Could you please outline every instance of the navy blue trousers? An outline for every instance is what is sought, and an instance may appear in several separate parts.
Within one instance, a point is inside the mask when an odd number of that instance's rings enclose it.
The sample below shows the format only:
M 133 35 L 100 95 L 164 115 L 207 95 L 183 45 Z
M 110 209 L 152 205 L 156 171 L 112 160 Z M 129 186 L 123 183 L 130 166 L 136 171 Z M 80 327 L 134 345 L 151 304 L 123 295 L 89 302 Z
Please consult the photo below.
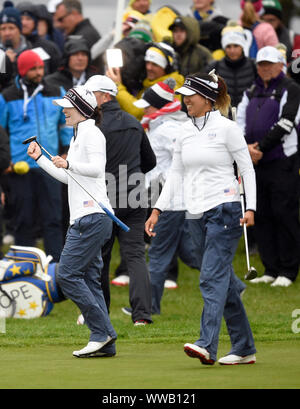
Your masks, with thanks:
M 118 337 L 110 321 L 100 282 L 101 272 L 103 265 L 101 254 L 101 249 L 111 236 L 112 230 L 112 220 L 106 215 L 98 213 L 94 213 L 83 217 L 79 219 L 70 227 L 68 231 L 64 248 L 62 252 L 59 264 L 58 282 L 65 296 L 73 301 L 79 308 L 91 333 L 90 337 L 90 341 L 99 342 L 105 341 L 108 335 L 114 338 Z
M 241 285 L 233 270 L 232 263 L 242 232 L 240 221 L 242 214 L 240 202 L 222 204 L 204 213 L 201 218 L 190 220 L 191 233 L 198 253 L 202 258 L 200 280 L 200 288 L 204 303 L 201 319 L 200 337 L 195 344 L 208 350 L 212 360 L 216 360 L 222 317 L 224 316 L 232 346 L 230 353 L 241 356 L 249 355 L 256 352 L 251 329 L 240 295 Z

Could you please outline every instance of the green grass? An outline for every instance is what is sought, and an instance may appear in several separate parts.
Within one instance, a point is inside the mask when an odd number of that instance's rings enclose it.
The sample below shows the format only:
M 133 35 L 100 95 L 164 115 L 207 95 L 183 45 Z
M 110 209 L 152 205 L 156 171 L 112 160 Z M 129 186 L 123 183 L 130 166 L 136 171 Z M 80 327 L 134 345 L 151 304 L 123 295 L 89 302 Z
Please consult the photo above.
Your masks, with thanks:
M 48 317 L 32 320 L 7 320 L 7 333 L 0 336 L 0 365 L 1 369 L 0 388 L 58 388 L 83 389 L 88 388 L 115 389 L 174 388 L 178 389 L 223 388 L 300 388 L 300 335 L 292 332 L 292 311 L 300 308 L 300 280 L 288 288 L 273 288 L 263 284 L 257 285 L 249 284 L 243 298 L 255 338 L 257 350 L 257 364 L 250 366 L 223 367 L 217 364 L 211 368 L 201 365 L 197 359 L 190 359 L 183 352 L 183 343 L 194 342 L 199 336 L 200 317 L 203 303 L 198 285 L 198 272 L 180 264 L 179 289 L 165 291 L 162 304 L 162 314 L 154 317 L 154 324 L 146 327 L 134 327 L 129 317 L 121 313 L 121 307 L 128 305 L 128 288 L 112 288 L 111 319 L 118 334 L 117 349 L 117 356 L 109 359 L 77 359 L 72 357 L 72 351 L 84 346 L 88 339 L 89 333 L 86 326 L 76 326 L 78 311 L 72 302 L 66 301 L 56 305 Z M 242 278 L 246 269 L 246 264 L 242 240 L 233 265 L 238 276 Z M 220 335 L 219 356 L 227 353 L 231 347 L 224 322 Z M 259 257 L 251 257 L 251 262 L 261 275 L 263 271 Z M 118 265 L 120 255 L 115 245 L 111 271 Z

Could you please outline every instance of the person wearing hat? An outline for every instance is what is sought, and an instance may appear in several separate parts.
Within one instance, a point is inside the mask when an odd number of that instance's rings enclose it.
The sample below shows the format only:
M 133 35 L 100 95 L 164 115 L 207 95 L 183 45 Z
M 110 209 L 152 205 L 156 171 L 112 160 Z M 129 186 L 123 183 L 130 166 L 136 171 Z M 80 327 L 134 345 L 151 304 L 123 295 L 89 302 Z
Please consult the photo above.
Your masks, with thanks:
M 177 84 L 173 78 L 168 78 L 163 82 L 159 82 L 145 91 L 142 98 L 134 103 L 138 107 L 144 109 L 145 113 L 141 122 L 147 133 L 157 159 L 156 167 L 146 174 L 146 186 L 150 193 L 152 206 L 156 203 L 158 191 L 164 184 L 171 166 L 175 143 L 181 134 L 181 125 L 188 120 L 186 113 L 182 112 L 180 100 L 175 99 L 174 88 Z M 150 246 L 148 251 L 149 265 L 152 293 L 152 314 L 161 314 L 161 301 L 167 278 L 176 284 L 177 277 L 171 277 L 171 265 L 180 257 L 182 261 L 192 268 L 197 268 L 197 261 L 194 251 L 193 243 L 190 236 L 188 220 L 185 220 L 185 208 L 183 202 L 170 204 L 170 206 L 160 217 L 156 229 L 156 236 L 151 239 Z
M 46 55 L 44 58 L 45 62 L 45 71 L 46 75 L 55 72 L 57 68 L 60 64 L 62 54 L 58 46 L 54 42 L 44 38 L 41 38 L 38 33 L 38 23 L 39 15 L 37 6 L 36 6 L 30 2 L 23 2 L 17 5 L 17 9 L 20 11 L 22 24 L 22 33 L 31 46 L 29 47 L 32 49 L 42 48 Z
M 7 1 L 4 3 L 4 7 L 0 14 L 0 48 L 4 51 L 6 55 L 7 65 L 7 71 L 12 71 L 12 77 L 14 78 L 17 74 L 17 59 L 21 52 L 31 47 L 31 46 L 22 34 L 22 28 L 21 15 L 18 9 L 13 7 L 13 3 Z
M 106 76 L 97 75 L 90 78 L 84 86 L 94 93 L 97 99 L 99 110 L 101 108 L 102 120 L 99 126 L 106 139 L 106 152 L 107 156 L 106 171 L 108 177 L 108 193 L 116 215 L 130 227 L 130 231 L 125 233 L 115 225 L 110 239 L 103 249 L 103 258 L 104 264 L 101 282 L 108 308 L 110 304 L 109 269 L 112 249 L 116 238 L 119 240 L 121 256 L 127 268 L 130 277 L 129 290 L 129 298 L 132 309 L 132 321 L 135 326 L 146 325 L 152 323 L 151 312 L 151 289 L 148 269 L 146 263 L 144 236 L 144 225 L 146 218 L 146 209 L 143 204 L 133 205 L 130 200 L 137 186 L 129 181 L 136 175 L 141 175 L 143 184 L 144 174 L 153 169 L 156 164 L 156 159 L 147 137 L 141 124 L 131 115 L 123 111 L 116 99 L 118 91 L 116 84 Z M 111 179 L 115 182 L 110 184 Z
M 281 3 L 277 0 L 264 0 L 262 3 L 263 7 L 261 17 L 262 20 L 272 25 L 278 37 L 279 42 L 284 44 L 287 48 L 287 59 L 289 63 L 291 60 L 293 48 L 293 41 L 290 39 L 293 39 L 295 33 L 287 28 L 284 24 L 282 20 L 282 7 Z
M 209 65 L 208 72 L 214 69 L 225 81 L 227 85 L 229 94 L 231 98 L 231 106 L 236 108 L 241 101 L 245 90 L 249 88 L 254 81 L 257 75 L 255 62 L 250 58 L 246 56 L 248 52 L 246 35 L 243 28 L 234 21 L 230 21 L 227 26 L 223 29 L 222 34 L 221 41 L 225 56 L 224 58 Z
M 280 286 L 287 287 L 293 283 L 298 275 L 299 261 L 300 230 L 299 219 L 299 195 L 298 190 L 299 176 L 297 127 L 300 119 L 300 90 L 298 85 L 291 79 L 286 76 L 283 70 L 284 62 L 282 54 L 277 48 L 269 46 L 259 50 L 256 60 L 258 76 L 250 88 L 245 92 L 237 113 L 237 121 L 244 133 L 255 168 L 257 181 L 257 206 L 255 232 L 258 249 L 264 268 L 264 275 L 251 281 L 255 283 L 271 283 L 272 287 Z
M 106 191 L 105 175 L 106 153 L 106 145 L 104 136 L 95 123 L 99 120 L 96 97 L 82 85 L 69 90 L 63 98 L 53 100 L 53 104 L 63 108 L 67 126 L 73 127 L 74 133 L 66 159 L 56 155 L 50 159 L 43 155 L 40 147 L 35 141 L 29 145 L 27 153 L 38 165 L 51 176 L 59 181 L 68 185 L 70 216 L 70 225 L 63 250 L 60 258 L 57 279 L 64 296 L 71 299 L 79 308 L 90 331 L 89 343 L 83 349 L 72 352 L 74 357 L 111 356 L 115 355 L 115 343 L 117 335 L 110 321 L 99 280 L 102 266 L 101 250 L 105 243 L 111 237 L 112 227 L 112 221 L 98 204 L 99 201 L 104 204 L 106 208 L 112 210 Z M 86 190 L 97 199 L 97 203 L 86 193 Z M 74 178 L 80 182 L 84 189 L 75 182 Z M 109 347 L 114 348 L 113 352 L 106 351 Z
M 184 201 L 189 221 L 189 228 L 198 258 L 198 265 L 201 270 L 200 281 L 200 288 L 204 302 L 204 306 L 201 319 L 200 337 L 196 342 L 184 344 L 184 351 L 190 358 L 198 358 L 204 365 L 213 365 L 217 359 L 219 336 L 223 315 L 225 319 L 232 346 L 228 355 L 219 359 L 219 363 L 226 365 L 254 363 L 256 351 L 252 333 L 240 295 L 240 281 L 234 274 L 232 263 L 242 232 L 241 224 L 253 225 L 256 202 L 255 174 L 247 146 L 242 132 L 236 123 L 223 116 L 229 109 L 230 101 L 225 81 L 212 72 L 208 74 L 201 73 L 187 76 L 184 85 L 176 91 L 183 95 L 190 119 L 181 126 L 180 137 L 176 140 L 172 165 L 159 198 L 145 226 L 148 236 L 155 236 L 159 222 L 172 200 L 176 200 L 184 186 Z M 244 180 L 246 199 L 246 211 L 243 217 L 240 200 L 239 185 L 234 173 L 233 163 L 235 160 Z
M 26 147 L 21 142 L 35 134 L 48 151 L 55 155 L 57 155 L 60 143 L 67 150 L 72 136 L 72 129 L 65 126 L 65 120 L 62 112 L 53 107 L 52 100 L 64 95 L 65 91 L 44 81 L 44 62 L 33 50 L 27 50 L 19 55 L 17 62 L 19 74 L 12 85 L 4 90 L 0 97 L 0 124 L 8 131 L 10 142 L 12 164 L 22 161 L 26 161 L 30 169 L 25 175 L 13 174 L 9 175 L 11 190 L 11 202 L 13 210 L 13 218 L 15 226 L 15 245 L 35 247 L 35 238 L 33 226 L 36 220 L 36 215 L 39 214 L 46 254 L 53 256 L 54 261 L 58 261 L 63 245 L 62 222 L 61 191 L 59 183 L 51 180 L 39 169 L 35 161 L 28 157 L 26 153 Z
M 117 68 L 109 68 L 105 74 L 112 79 L 118 85 L 118 92 L 117 99 L 122 109 L 139 119 L 140 121 L 145 111 L 141 108 L 134 107 L 134 102 L 141 98 L 144 92 L 149 88 L 158 82 L 162 82 L 169 77 L 173 78 L 176 82 L 176 88 L 179 88 L 184 82 L 184 78 L 178 71 L 176 66 L 177 62 L 176 58 L 176 54 L 173 48 L 168 44 L 164 42 L 158 43 L 150 43 L 146 50 L 144 58 L 146 70 L 146 78 L 143 80 L 141 89 L 139 89 L 135 96 L 129 93 L 126 87 L 122 82 L 121 70 Z
M 179 60 L 179 72 L 184 76 L 196 72 L 205 71 L 208 65 L 213 60 L 212 55 L 209 49 L 199 44 L 200 38 L 200 26 L 194 17 L 184 17 L 178 16 L 169 27 L 169 29 L 172 33 L 173 39 L 173 45 L 175 50 L 178 54 Z
M 277 35 L 272 25 L 262 20 L 260 15 L 263 7 L 262 0 L 241 0 L 240 5 L 242 12 L 240 19 L 240 24 L 244 29 L 249 39 L 250 46 L 249 49 L 249 56 L 252 58 L 256 58 L 257 51 L 266 46 L 276 46 L 279 42 Z
M 97 69 L 91 63 L 91 58 L 90 51 L 86 42 L 83 38 L 75 36 L 69 36 L 66 41 L 64 47 L 64 53 L 62 63 L 54 73 L 46 77 L 46 80 L 52 83 L 65 88 L 67 90 L 78 85 L 84 85 L 89 78 L 97 73 Z

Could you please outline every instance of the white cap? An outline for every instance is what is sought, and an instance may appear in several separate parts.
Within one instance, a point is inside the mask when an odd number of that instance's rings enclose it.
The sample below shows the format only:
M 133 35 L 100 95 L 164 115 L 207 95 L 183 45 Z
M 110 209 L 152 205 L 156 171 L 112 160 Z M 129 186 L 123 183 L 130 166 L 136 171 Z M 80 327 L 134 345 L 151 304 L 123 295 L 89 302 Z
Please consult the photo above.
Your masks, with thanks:
M 84 86 L 78 86 L 70 89 L 67 93 L 62 99 L 52 100 L 53 104 L 65 108 L 75 108 L 83 115 L 88 118 L 92 116 L 97 106 L 97 101 L 95 95 L 89 90 Z
M 259 62 L 265 61 L 273 63 L 277 63 L 282 62 L 282 55 L 279 50 L 274 47 L 270 46 L 268 46 L 261 48 L 258 52 L 256 58 L 256 63 L 260 63 Z
M 86 83 L 85 82 L 85 86 L 89 91 L 94 92 L 102 92 L 111 94 L 112 96 L 116 96 L 118 92 L 118 89 L 115 83 L 109 77 L 102 75 L 97 75 L 90 77 Z

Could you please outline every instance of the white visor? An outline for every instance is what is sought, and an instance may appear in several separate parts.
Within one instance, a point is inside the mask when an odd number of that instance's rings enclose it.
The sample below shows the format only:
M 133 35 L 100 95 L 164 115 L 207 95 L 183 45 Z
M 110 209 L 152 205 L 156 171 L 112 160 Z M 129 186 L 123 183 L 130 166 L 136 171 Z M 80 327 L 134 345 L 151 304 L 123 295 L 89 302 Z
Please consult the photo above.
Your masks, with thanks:
M 176 94 L 181 94 L 185 96 L 191 96 L 196 94 L 196 92 L 184 86 L 180 88 L 175 91 Z
M 74 106 L 70 101 L 65 98 L 61 98 L 63 99 L 57 99 L 52 101 L 53 104 L 57 106 L 59 106 L 65 108 L 74 108 Z
M 146 108 L 150 106 L 150 105 L 147 101 L 143 99 L 140 99 L 136 101 L 133 104 L 138 108 Z

